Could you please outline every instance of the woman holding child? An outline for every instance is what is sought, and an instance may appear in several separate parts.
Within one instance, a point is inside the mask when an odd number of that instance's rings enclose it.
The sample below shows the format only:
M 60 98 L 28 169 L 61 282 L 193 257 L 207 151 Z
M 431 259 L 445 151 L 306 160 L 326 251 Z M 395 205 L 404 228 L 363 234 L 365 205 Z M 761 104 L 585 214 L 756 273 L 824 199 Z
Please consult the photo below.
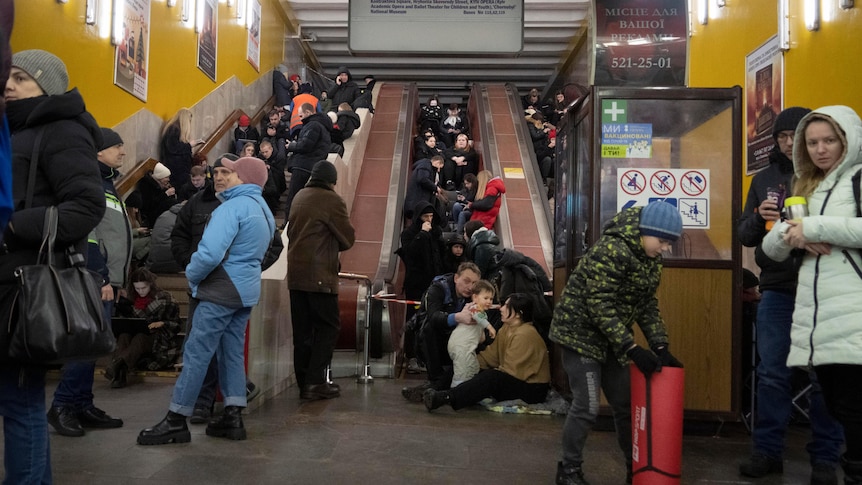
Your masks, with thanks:
M 520 399 L 528 403 L 544 402 L 547 396 L 550 380 L 550 370 L 548 354 L 544 341 L 532 324 L 533 299 L 529 294 L 513 293 L 500 309 L 503 325 L 497 332 L 495 340 L 477 356 L 481 371 L 471 379 L 449 390 L 443 391 L 428 389 L 423 396 L 426 408 L 430 411 L 447 404 L 456 410 L 475 404 L 487 397 L 492 397 L 498 400 Z

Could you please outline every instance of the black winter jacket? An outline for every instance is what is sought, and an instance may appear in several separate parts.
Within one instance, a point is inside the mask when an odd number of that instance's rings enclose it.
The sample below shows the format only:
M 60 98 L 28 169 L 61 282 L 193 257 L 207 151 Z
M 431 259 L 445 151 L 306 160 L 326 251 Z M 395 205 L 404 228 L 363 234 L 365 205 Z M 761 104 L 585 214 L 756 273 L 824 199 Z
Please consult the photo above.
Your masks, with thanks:
M 791 293 L 795 293 L 797 284 L 797 274 L 803 254 L 794 252 L 786 261 L 778 262 L 771 259 L 762 251 L 761 242 L 767 233 L 766 222 L 756 211 L 762 201 L 767 199 L 767 187 L 779 188 L 783 186 L 787 195 L 791 195 L 791 184 L 793 176 L 793 163 L 776 146 L 769 155 L 770 163 L 767 168 L 755 175 L 751 184 L 743 212 L 738 222 L 738 232 L 741 243 L 748 247 L 755 247 L 755 261 L 761 269 L 760 284 L 760 290 L 777 290 Z
M 345 140 L 351 137 L 355 130 L 359 128 L 361 124 L 358 114 L 352 111 L 339 111 L 337 114 L 337 124 Z
M 332 124 L 328 116 L 322 113 L 316 113 L 302 120 L 303 125 L 298 138 L 287 147 L 287 153 L 294 153 L 287 161 L 288 171 L 292 173 L 294 169 L 301 169 L 310 172 L 316 162 L 326 159 L 331 145 L 330 128 Z
M 212 184 L 208 184 L 204 189 L 196 194 L 187 201 L 177 215 L 176 221 L 171 232 L 171 251 L 176 262 L 183 268 L 187 266 L 201 239 L 205 228 L 213 211 L 220 205 L 221 201 L 216 197 L 214 188 Z
M 87 236 L 103 217 L 105 210 L 105 198 L 96 156 L 96 147 L 101 145 L 102 137 L 98 124 L 85 109 L 84 102 L 76 88 L 62 95 L 44 96 L 13 101 L 7 103 L 7 114 L 12 135 L 12 171 L 14 212 L 4 234 L 4 245 L 0 252 L 0 285 L 15 283 L 14 271 L 17 266 L 35 263 L 42 238 L 46 206 L 58 207 L 58 229 L 55 260 L 63 267 L 66 260 L 62 253 L 69 246 L 74 245 L 80 254 L 87 256 Z M 31 157 L 34 152 L 34 144 L 39 129 L 44 129 L 38 153 L 38 169 L 30 208 L 24 209 Z
M 405 269 L 404 292 L 410 297 L 421 296 L 422 292 L 427 289 L 434 277 L 444 272 L 443 263 L 443 256 L 444 246 L 439 215 L 430 202 L 420 202 L 412 214 L 422 214 L 433 210 L 433 218 L 431 231 L 422 231 L 422 218 L 414 217 L 411 225 L 403 230 L 400 237 L 401 246 L 396 252 L 404 262 Z

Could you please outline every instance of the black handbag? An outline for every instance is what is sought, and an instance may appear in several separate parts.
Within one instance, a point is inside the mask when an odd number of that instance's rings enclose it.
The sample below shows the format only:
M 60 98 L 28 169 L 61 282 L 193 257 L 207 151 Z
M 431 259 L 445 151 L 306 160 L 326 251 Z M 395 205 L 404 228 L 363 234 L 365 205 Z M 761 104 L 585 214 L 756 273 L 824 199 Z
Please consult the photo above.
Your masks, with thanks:
M 37 264 L 20 266 L 15 271 L 18 287 L 7 329 L 9 342 L 8 359 L 16 362 L 34 364 L 57 364 L 72 360 L 91 360 L 110 353 L 114 350 L 116 343 L 112 330 L 104 317 L 100 288 L 97 282 L 98 275 L 85 267 L 84 258 L 75 252 L 68 251 L 71 267 L 59 268 L 54 265 L 54 246 L 57 230 L 57 207 L 46 208 L 43 239 Z

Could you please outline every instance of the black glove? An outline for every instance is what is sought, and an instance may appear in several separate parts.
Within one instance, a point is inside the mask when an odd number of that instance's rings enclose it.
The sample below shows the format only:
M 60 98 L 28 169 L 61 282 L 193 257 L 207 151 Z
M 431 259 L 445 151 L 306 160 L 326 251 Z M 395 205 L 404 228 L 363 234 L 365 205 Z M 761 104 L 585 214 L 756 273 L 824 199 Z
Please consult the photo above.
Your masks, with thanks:
M 635 346 L 627 351 L 626 354 L 637 367 L 645 376 L 649 376 L 653 372 L 661 369 L 662 364 L 658 357 L 652 352 L 639 346 Z
M 652 349 L 658 357 L 660 361 L 662 366 L 681 368 L 683 368 L 683 364 L 670 353 L 667 344 L 663 346 Z

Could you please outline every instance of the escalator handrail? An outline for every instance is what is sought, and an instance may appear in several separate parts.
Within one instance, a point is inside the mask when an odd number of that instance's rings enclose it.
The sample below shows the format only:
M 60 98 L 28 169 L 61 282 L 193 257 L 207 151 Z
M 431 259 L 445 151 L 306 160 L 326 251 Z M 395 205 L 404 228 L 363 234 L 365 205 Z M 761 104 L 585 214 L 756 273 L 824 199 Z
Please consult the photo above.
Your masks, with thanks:
M 394 253 L 400 244 L 400 235 L 403 229 L 403 207 L 407 184 L 411 172 L 410 165 L 412 150 L 412 143 L 416 128 L 419 106 L 418 88 L 415 83 L 404 85 L 402 96 L 402 108 L 398 115 L 399 119 L 396 125 L 396 141 L 392 164 L 393 168 L 391 173 L 389 194 L 385 220 L 389 222 L 384 225 L 384 231 L 378 268 L 373 280 L 373 291 L 377 292 L 394 283 L 397 272 L 398 256 Z

